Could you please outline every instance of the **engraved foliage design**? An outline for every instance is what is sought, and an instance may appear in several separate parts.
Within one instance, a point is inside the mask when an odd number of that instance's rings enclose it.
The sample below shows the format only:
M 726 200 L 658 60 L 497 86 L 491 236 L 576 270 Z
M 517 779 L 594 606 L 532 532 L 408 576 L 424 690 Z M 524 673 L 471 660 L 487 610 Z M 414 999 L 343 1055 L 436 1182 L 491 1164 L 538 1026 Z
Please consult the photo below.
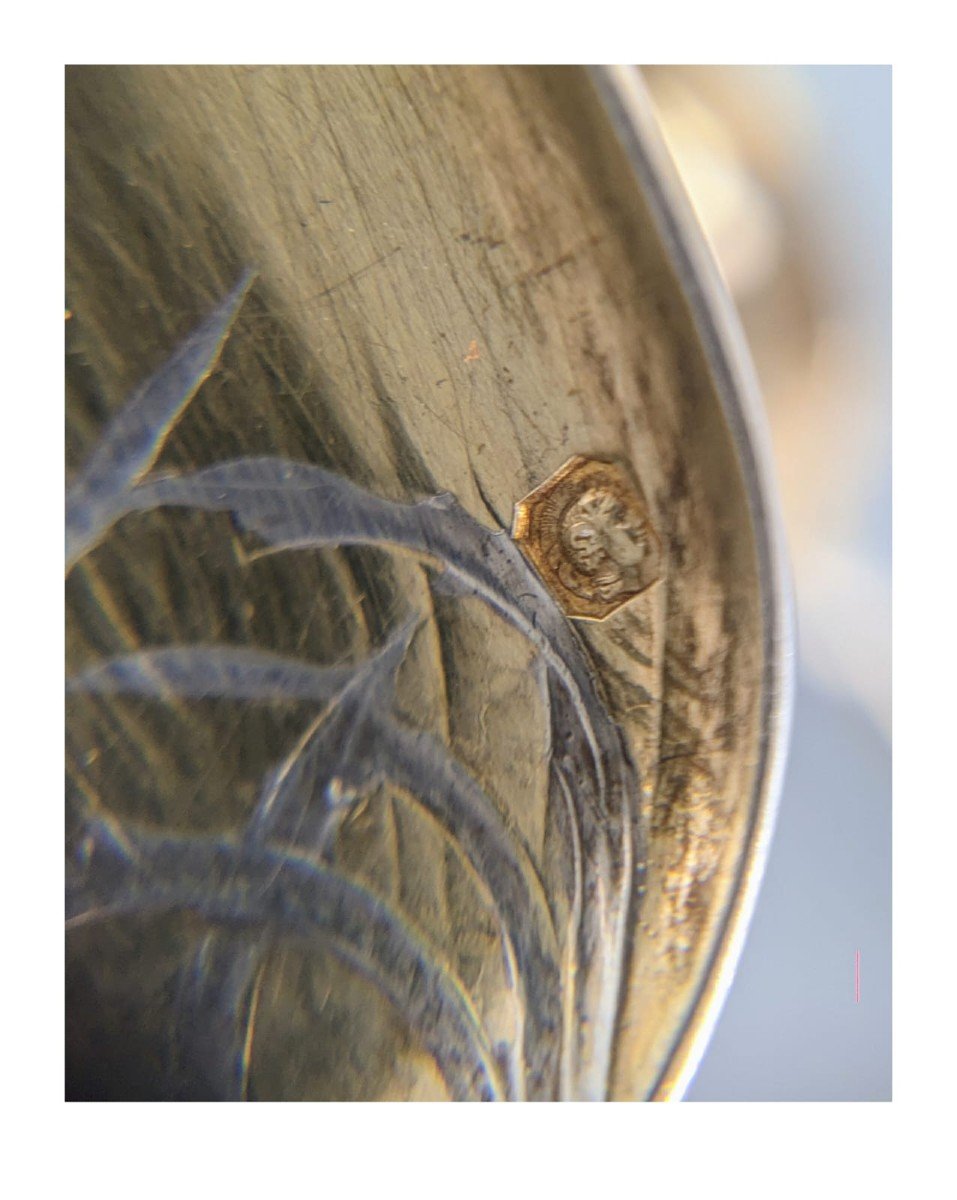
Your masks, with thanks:
M 602 1098 L 606 1097 L 639 882 L 638 782 L 618 728 L 609 715 L 582 641 L 511 539 L 477 521 L 448 493 L 403 503 L 385 499 L 328 469 L 278 456 L 240 457 L 186 472 L 150 471 L 178 417 L 212 371 L 253 280 L 247 275 L 115 415 L 67 492 L 67 568 L 69 573 L 128 515 L 168 508 L 223 515 L 262 556 L 364 546 L 420 578 L 419 588 L 405 588 L 364 653 L 325 663 L 226 640 L 141 647 L 70 671 L 67 686 L 70 696 L 296 705 L 306 716 L 290 744 L 279 746 L 248 813 L 229 830 L 187 831 L 114 812 L 71 786 L 67 870 L 67 929 L 133 917 L 150 920 L 185 912 L 195 921 L 188 959 L 178 967 L 168 1052 L 181 1077 L 200 1072 L 207 1094 L 237 1099 L 269 1092 L 257 1086 L 256 1023 L 280 945 L 307 962 L 312 954 L 334 959 L 392 1009 L 433 1063 L 449 1096 L 460 1099 Z M 482 613 L 483 628 L 525 647 L 528 706 L 524 754 L 543 782 L 543 815 L 533 838 L 528 794 L 494 795 L 448 728 L 417 716 L 413 697 L 420 673 L 446 673 L 434 686 L 454 688 L 454 652 L 436 653 L 442 625 L 461 613 Z M 446 862 L 444 888 L 457 887 L 467 900 L 433 919 L 416 898 L 427 888 L 438 846 Z M 455 914 L 469 911 L 484 932 L 471 940 Z M 483 723 L 504 719 L 483 710 Z

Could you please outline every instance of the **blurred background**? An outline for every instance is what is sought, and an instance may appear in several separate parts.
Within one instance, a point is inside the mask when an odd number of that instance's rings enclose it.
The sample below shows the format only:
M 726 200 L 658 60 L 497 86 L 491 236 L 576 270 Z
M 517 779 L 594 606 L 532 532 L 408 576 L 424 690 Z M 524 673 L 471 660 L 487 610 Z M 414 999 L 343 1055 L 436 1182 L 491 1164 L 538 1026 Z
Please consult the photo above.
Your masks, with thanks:
M 766 873 L 736 977 L 708 1049 L 685 1098 L 691 1100 L 886 1100 L 891 1098 L 891 771 L 890 628 L 891 510 L 890 425 L 891 268 L 891 68 L 840 67 L 669 67 L 644 70 L 669 146 L 739 311 L 757 368 L 769 416 L 795 585 L 798 641 L 794 719 L 787 773 Z

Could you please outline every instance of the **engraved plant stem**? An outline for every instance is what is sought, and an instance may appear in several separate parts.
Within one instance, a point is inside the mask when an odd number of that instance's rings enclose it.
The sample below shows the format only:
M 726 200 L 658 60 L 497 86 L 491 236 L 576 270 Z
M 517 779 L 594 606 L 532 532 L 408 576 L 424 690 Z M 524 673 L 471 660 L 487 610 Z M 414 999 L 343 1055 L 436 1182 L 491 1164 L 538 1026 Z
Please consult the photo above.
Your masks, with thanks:
M 626 921 L 633 876 L 632 809 L 637 797 L 637 781 L 618 732 L 597 695 L 587 661 L 567 620 L 508 537 L 485 529 L 448 495 L 411 505 L 396 504 L 371 495 L 350 482 L 317 467 L 274 459 L 244 459 L 218 465 L 188 476 L 156 478 L 133 490 L 128 499 L 130 510 L 175 505 L 230 511 L 241 527 L 256 532 L 277 550 L 351 544 L 406 548 L 441 568 L 436 585 L 481 599 L 521 631 L 537 647 L 563 687 L 582 732 L 595 775 L 594 797 L 583 799 L 580 812 L 589 883 L 578 964 L 586 1007 L 581 1029 L 577 1096 L 597 1099 L 606 1095 L 611 1053 L 623 979 Z
M 602 1099 L 606 1094 L 626 956 L 626 923 L 634 877 L 633 812 L 639 785 L 618 731 L 595 688 L 591 666 L 569 623 L 517 548 L 502 532 L 492 532 L 478 523 L 449 495 L 410 505 L 380 500 L 345 479 L 304 463 L 247 457 L 187 475 L 141 481 L 180 413 L 213 368 L 252 279 L 247 275 L 109 423 L 97 450 L 67 492 L 67 567 L 69 568 L 124 514 L 169 505 L 229 511 L 241 527 L 257 534 L 275 550 L 356 544 L 413 552 L 437 570 L 436 585 L 458 595 L 477 596 L 518 629 L 539 651 L 564 699 L 552 708 L 567 759 L 589 769 L 573 793 L 560 766 L 555 767 L 564 804 L 571 804 L 575 864 L 571 913 L 576 935 L 566 939 L 563 1001 L 559 1007 L 562 1094 Z M 553 1069 L 549 1044 L 556 983 L 534 914 L 541 911 L 540 882 L 502 828 L 494 806 L 439 742 L 380 714 L 357 680 L 369 681 L 362 668 L 329 668 L 322 688 L 334 689 L 340 714 L 348 713 L 351 767 L 364 763 L 365 781 L 376 772 L 417 796 L 461 844 L 461 849 L 499 904 L 516 978 L 524 991 L 530 989 L 525 1036 L 531 1094 L 546 1094 Z M 85 672 L 74 686 L 150 691 L 146 680 L 158 667 L 162 685 L 172 693 L 251 696 L 262 683 L 262 670 L 276 669 L 263 652 L 228 647 L 205 647 L 201 669 L 207 673 L 199 684 L 195 675 L 197 647 L 147 652 Z M 275 803 L 284 792 L 299 823 L 307 817 L 300 783 L 318 780 L 319 762 L 311 755 L 320 727 L 306 734 L 285 774 L 264 791 L 264 804 L 241 847 L 221 842 L 200 851 L 195 844 L 176 843 L 186 856 L 207 855 L 206 867 L 223 873 L 231 903 L 252 920 L 255 906 L 238 886 L 243 870 L 262 871 L 268 859 L 275 876 L 264 881 L 268 891 L 288 879 L 291 861 L 256 840 L 273 820 Z M 172 875 L 163 882 L 156 858 L 127 860 L 130 870 L 106 872 L 133 891 L 178 902 Z M 316 667 L 288 661 L 273 681 L 281 680 L 284 696 L 297 695 L 314 687 Z M 321 886 L 341 890 L 331 910 L 348 923 L 346 895 L 355 899 L 355 886 L 329 882 Z M 356 902 L 375 932 L 380 930 L 384 909 Z M 131 862 L 142 861 L 150 868 L 146 880 L 135 880 Z M 495 1073 L 483 1058 L 480 1071 L 488 1091 Z M 226 914 L 208 894 L 204 901 L 209 911 Z M 232 855 L 236 871 L 226 879 L 225 862 Z M 166 851 L 160 856 L 168 871 L 174 870 Z M 113 848 L 124 838 L 114 829 Z
M 488 1041 L 462 983 L 413 928 L 378 897 L 325 866 L 282 848 L 253 846 L 220 838 L 172 837 L 124 827 L 122 843 L 116 840 L 109 826 L 93 818 L 87 825 L 83 869 L 71 877 L 67 902 L 68 928 L 118 915 L 185 909 L 230 927 L 271 925 L 283 933 L 324 939 L 340 956 L 366 974 L 417 1028 L 456 1098 L 494 1099 L 504 1094 L 504 1085 Z
M 277 769 L 270 774 L 243 838 L 250 845 L 272 838 L 297 840 L 316 793 L 329 794 L 328 780 L 339 778 L 358 790 L 380 778 L 413 797 L 440 826 L 472 870 L 492 903 L 505 938 L 505 955 L 520 1011 L 518 1024 L 524 1040 L 526 979 L 535 981 L 539 989 L 558 988 L 557 972 L 541 935 L 551 927 L 547 903 L 534 867 L 507 833 L 491 802 L 438 741 L 424 734 L 414 734 L 380 712 L 375 703 L 407 649 L 415 625 L 400 629 L 376 655 L 359 666 L 328 668 L 240 647 L 195 645 L 144 651 L 104 662 L 67 681 L 71 691 L 124 692 L 143 695 L 216 696 L 252 699 L 310 699 L 326 704 Z M 535 1019 L 528 1024 L 529 1059 L 536 1094 L 547 1094 L 551 1052 L 548 1036 L 536 1017 L 542 1009 L 539 995 Z M 317 853 L 339 808 L 332 806 L 312 843 Z
M 153 462 L 179 417 L 217 363 L 232 326 L 256 274 L 247 270 L 223 301 L 180 345 L 107 424 L 94 451 L 66 493 L 66 559 L 67 571 L 96 544 L 124 510 L 123 496 L 142 478 Z

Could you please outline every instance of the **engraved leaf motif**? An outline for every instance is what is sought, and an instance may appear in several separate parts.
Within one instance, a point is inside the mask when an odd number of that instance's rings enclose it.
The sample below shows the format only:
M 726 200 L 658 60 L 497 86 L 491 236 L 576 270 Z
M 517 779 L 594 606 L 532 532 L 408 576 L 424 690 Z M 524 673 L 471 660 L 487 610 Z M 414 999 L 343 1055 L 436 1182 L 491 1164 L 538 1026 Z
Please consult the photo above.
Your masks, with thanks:
M 183 993 L 182 1020 L 188 1030 L 209 1014 L 214 1062 L 202 1068 L 223 1094 L 245 1095 L 248 1084 L 251 1004 L 262 956 L 230 929 L 321 939 L 383 993 L 419 1032 L 455 1097 L 601 1098 L 606 1094 L 638 871 L 637 780 L 617 728 L 605 708 L 583 645 L 520 551 L 505 535 L 480 525 L 448 494 L 406 505 L 377 497 L 331 471 L 279 458 L 242 458 L 189 474 L 140 478 L 176 416 L 209 372 L 249 285 L 248 276 L 114 420 L 67 500 L 68 566 L 74 562 L 124 514 L 174 506 L 229 513 L 236 524 L 278 552 L 362 544 L 412 555 L 426 565 L 436 591 L 479 600 L 534 646 L 550 732 L 549 792 L 566 838 L 565 923 L 557 928 L 539 866 L 477 781 L 438 737 L 397 717 L 393 685 L 418 629 L 430 614 L 396 630 L 369 658 L 353 666 L 322 666 L 248 647 L 208 644 L 147 649 L 99 663 L 67 681 L 74 692 L 314 703 L 319 710 L 290 752 L 266 774 L 251 820 L 231 837 L 174 837 L 91 811 L 84 813 L 82 853 L 68 863 L 68 912 L 71 926 L 121 913 L 189 909 L 224 930 L 203 945 Z M 494 912 L 518 1031 L 509 1052 L 493 1046 L 466 987 L 444 952 L 401 909 L 338 870 L 334 852 L 340 822 L 354 800 L 384 782 L 436 821 Z
M 181 972 L 175 1005 L 176 1021 L 173 1037 L 173 1064 L 171 1090 L 175 1097 L 239 1100 L 248 1099 L 250 1056 L 255 1025 L 255 1017 L 267 950 L 258 942 L 249 940 L 236 931 L 215 929 L 204 936 L 194 957 Z
M 240 307 L 256 274 L 247 270 L 217 308 L 181 344 L 153 376 L 146 381 L 106 427 L 92 455 L 67 491 L 66 502 L 66 556 L 68 568 L 93 546 L 123 512 L 123 495 L 150 467 L 179 416 L 215 366 Z
M 378 897 L 291 848 L 281 849 L 216 838 L 170 836 L 125 825 L 121 832 L 91 815 L 83 830 L 83 864 L 68 875 L 67 902 L 68 928 L 113 916 L 186 909 L 229 927 L 271 928 L 290 936 L 325 939 L 334 951 L 372 980 L 422 1034 L 456 1098 L 495 1099 L 500 1093 L 497 1067 L 471 1005 L 452 973 Z
M 299 846 L 321 858 L 349 797 L 357 797 L 378 778 L 392 781 L 439 821 L 483 884 L 499 915 L 508 972 L 515 980 L 527 1033 L 525 1051 L 531 1086 L 541 1090 L 555 1073 L 553 1027 L 557 1023 L 558 971 L 555 942 L 547 902 L 535 868 L 505 828 L 490 800 L 444 746 L 428 734 L 408 729 L 389 715 L 390 701 L 382 695 L 407 648 L 412 630 L 403 628 L 371 661 L 351 670 L 315 667 L 261 652 L 223 646 L 200 646 L 145 652 L 107 662 L 67 681 L 69 688 L 94 692 L 124 691 L 142 695 L 220 696 L 267 700 L 294 695 L 328 703 L 287 758 L 266 779 L 255 810 L 242 836 L 250 846 L 272 841 Z

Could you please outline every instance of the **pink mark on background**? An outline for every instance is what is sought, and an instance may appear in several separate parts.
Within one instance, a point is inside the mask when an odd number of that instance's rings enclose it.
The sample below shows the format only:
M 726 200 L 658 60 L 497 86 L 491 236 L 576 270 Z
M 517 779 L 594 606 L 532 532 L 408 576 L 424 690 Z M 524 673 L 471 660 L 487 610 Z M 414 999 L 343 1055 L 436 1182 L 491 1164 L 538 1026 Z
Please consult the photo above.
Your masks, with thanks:
M 860 1003 L 861 993 L 861 950 L 856 950 L 855 955 L 854 988 L 855 992 L 855 1003 Z

